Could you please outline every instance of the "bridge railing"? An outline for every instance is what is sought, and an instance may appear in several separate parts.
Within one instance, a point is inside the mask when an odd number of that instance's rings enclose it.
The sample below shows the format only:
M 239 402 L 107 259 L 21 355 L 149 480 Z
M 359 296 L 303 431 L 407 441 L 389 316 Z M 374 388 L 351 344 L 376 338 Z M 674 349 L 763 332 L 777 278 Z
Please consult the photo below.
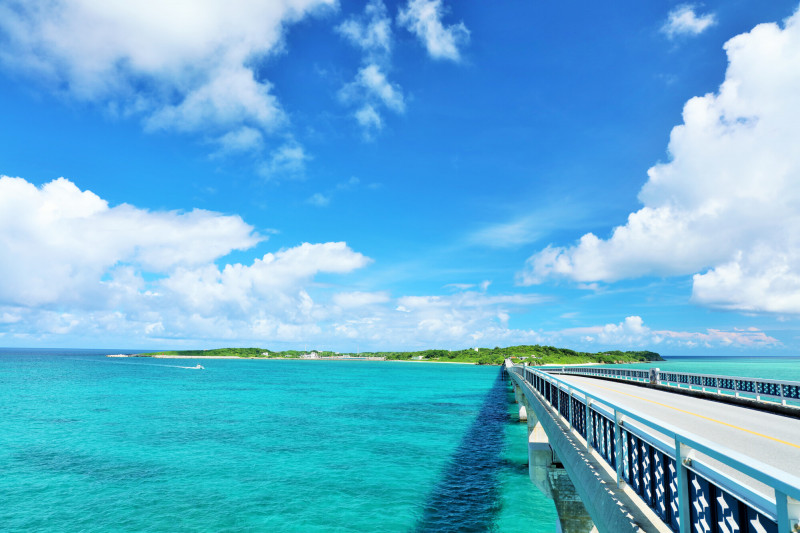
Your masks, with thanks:
M 753 398 L 759 401 L 777 401 L 784 405 L 789 401 L 800 402 L 800 382 L 741 377 L 667 371 L 663 371 L 657 368 L 649 369 L 626 369 L 601 367 L 557 366 L 543 369 L 548 372 L 601 377 L 622 380 L 644 382 L 691 389 L 720 394 L 732 394 L 737 397 L 742 396 Z
M 754 460 L 734 451 L 661 421 L 651 419 L 636 411 L 619 406 L 567 383 L 555 376 L 529 367 L 507 365 L 507 370 L 516 374 L 538 393 L 539 398 L 561 415 L 570 428 L 585 439 L 587 451 L 594 449 L 616 473 L 617 484 L 627 483 L 649 508 L 675 532 L 723 533 L 732 531 L 747 532 L 787 533 L 795 531 L 800 512 L 793 500 L 800 500 L 800 478 Z M 775 494 L 765 495 L 726 475 L 697 457 L 698 452 L 771 488 Z M 664 436 L 659 437 L 646 431 L 645 426 Z

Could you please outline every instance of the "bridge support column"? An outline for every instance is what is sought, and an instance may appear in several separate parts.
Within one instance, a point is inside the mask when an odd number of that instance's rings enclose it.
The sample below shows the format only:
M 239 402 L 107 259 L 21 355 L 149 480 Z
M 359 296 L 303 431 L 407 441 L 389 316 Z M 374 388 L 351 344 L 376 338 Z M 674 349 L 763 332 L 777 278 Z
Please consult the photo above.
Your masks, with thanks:
M 548 498 L 553 499 L 548 473 L 553 463 L 553 454 L 543 427 L 536 422 L 529 434 L 528 443 L 528 455 L 529 477 L 534 486 Z
M 566 471 L 561 465 L 550 446 L 548 438 L 542 425 L 536 421 L 534 416 L 533 424 L 529 423 L 528 453 L 529 459 L 529 476 L 535 487 L 547 497 L 554 501 L 559 519 L 559 532 L 568 533 L 589 533 L 597 531 L 583 503 Z
M 565 533 L 597 533 L 597 530 L 583 503 L 565 469 L 553 467 L 549 472 L 549 481 L 551 488 L 552 497 L 554 501 L 559 519 L 559 531 Z
M 534 410 L 530 406 L 522 391 L 515 388 L 515 398 L 520 406 L 520 421 L 524 420 L 522 416 L 523 410 L 526 415 L 528 430 L 528 456 L 529 478 L 536 488 L 547 497 L 553 500 L 556 508 L 559 519 L 558 531 L 564 533 L 596 533 L 597 531 L 583 503 L 566 471 L 554 451 L 551 447 L 547 435 Z

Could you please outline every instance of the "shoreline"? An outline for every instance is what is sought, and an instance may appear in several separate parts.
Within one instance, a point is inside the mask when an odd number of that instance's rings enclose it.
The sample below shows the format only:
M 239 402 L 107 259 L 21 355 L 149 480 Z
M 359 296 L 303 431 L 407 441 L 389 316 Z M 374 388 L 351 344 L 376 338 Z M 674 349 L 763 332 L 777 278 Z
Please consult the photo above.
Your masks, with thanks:
M 477 363 L 458 361 L 393 360 L 383 359 L 341 358 L 327 358 L 329 357 L 310 359 L 270 357 L 251 357 L 229 356 L 171 355 L 124 354 L 109 354 L 105 357 L 112 358 L 143 358 L 166 359 L 192 359 L 201 360 L 205 359 L 226 360 L 258 360 L 289 361 L 352 361 L 375 362 L 425 363 L 448 364 L 477 365 Z
M 262 360 L 285 361 L 355 361 L 378 362 L 416 363 L 439 364 L 452 364 L 480 366 L 477 362 L 453 361 L 412 360 L 382 359 L 342 358 L 325 357 L 309 359 L 293 358 L 271 357 L 258 357 L 186 355 L 160 355 L 138 354 L 109 354 L 105 357 L 114 358 L 143 358 L 166 359 L 186 359 L 201 360 L 205 359 L 224 360 Z M 577 363 L 551 363 L 540 365 L 530 365 L 536 368 L 549 367 L 584 366 L 609 365 L 614 365 L 647 363 L 647 361 L 640 362 L 604 363 L 595 362 Z M 651 363 L 658 363 L 658 361 L 651 361 Z M 499 366 L 497 365 L 487 365 L 490 366 Z

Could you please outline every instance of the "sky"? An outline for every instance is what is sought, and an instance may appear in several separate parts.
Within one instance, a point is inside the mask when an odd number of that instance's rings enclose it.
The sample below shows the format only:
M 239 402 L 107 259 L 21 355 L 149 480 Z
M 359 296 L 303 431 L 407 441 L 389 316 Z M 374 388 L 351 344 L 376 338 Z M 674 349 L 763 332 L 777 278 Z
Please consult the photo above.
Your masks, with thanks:
M 588 351 L 646 349 L 668 355 L 797 355 L 800 351 L 800 19 L 797 0 L 575 2 L 444 0 L 234 0 L 109 2 L 105 0 L 1 1 L 0 15 L 0 347 L 207 348 L 230 346 L 358 351 L 546 344 Z

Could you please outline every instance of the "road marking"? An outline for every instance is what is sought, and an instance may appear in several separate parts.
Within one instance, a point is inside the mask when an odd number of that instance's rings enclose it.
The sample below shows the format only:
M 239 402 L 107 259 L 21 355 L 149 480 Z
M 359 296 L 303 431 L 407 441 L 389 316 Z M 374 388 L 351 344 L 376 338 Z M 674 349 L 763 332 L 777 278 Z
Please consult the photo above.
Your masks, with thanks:
M 796 448 L 800 449 L 800 445 L 757 432 L 709 417 L 700 414 L 685 410 L 666 404 L 621 391 L 611 388 L 593 384 L 591 386 L 607 390 L 615 393 L 628 396 L 674 410 L 690 415 L 694 416 L 738 430 L 742 431 L 761 437 L 780 443 Z

